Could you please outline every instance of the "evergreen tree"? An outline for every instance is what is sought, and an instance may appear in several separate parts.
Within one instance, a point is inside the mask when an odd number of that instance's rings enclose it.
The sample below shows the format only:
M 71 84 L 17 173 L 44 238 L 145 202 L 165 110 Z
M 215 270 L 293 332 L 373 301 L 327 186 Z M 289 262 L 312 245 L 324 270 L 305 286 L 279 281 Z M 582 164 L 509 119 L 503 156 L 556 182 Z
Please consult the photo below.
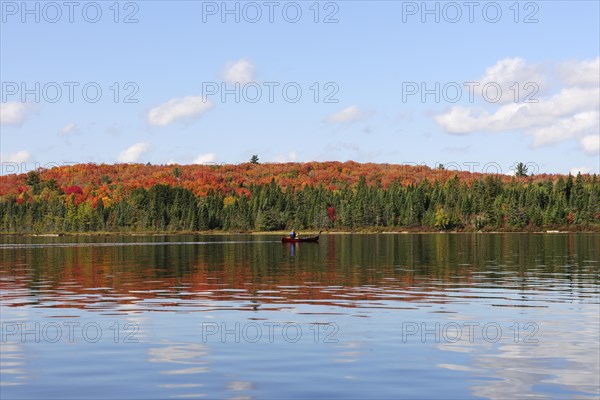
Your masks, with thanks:
M 528 168 L 524 163 L 520 162 L 516 165 L 515 176 L 520 177 L 526 177 L 528 172 Z

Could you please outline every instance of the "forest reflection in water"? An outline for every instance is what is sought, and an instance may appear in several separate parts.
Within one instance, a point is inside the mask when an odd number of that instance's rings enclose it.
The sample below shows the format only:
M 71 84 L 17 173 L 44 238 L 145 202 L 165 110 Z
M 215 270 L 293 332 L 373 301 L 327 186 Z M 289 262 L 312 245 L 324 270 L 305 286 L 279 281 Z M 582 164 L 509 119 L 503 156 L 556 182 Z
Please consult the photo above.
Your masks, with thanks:
M 583 397 L 598 398 L 600 234 L 354 234 L 323 235 L 319 244 L 282 244 L 271 235 L 24 237 L 4 237 L 0 246 L 0 278 L 3 333 L 2 354 L 2 384 L 8 397 L 78 397 L 96 386 L 97 397 L 132 397 L 209 396 L 289 397 L 324 396 L 397 398 L 402 397 Z M 65 341 L 32 343 L 18 334 L 7 335 L 20 323 L 63 324 L 67 321 L 93 322 L 104 328 L 104 337 L 93 345 Z M 274 327 L 275 340 L 232 343 L 218 333 L 206 338 L 204 327 L 230 329 L 238 323 L 265 329 L 268 323 L 295 324 L 304 334 L 296 343 L 281 340 L 282 326 Z M 484 340 L 482 326 L 493 323 L 502 330 L 501 340 Z M 473 326 L 475 337 L 453 341 L 457 327 Z M 135 344 L 124 344 L 125 327 L 138 327 Z M 335 341 L 312 340 L 335 325 Z M 115 323 L 121 334 L 117 343 L 112 339 Z M 98 376 L 108 379 L 114 389 L 107 389 Z M 536 341 L 523 342 L 528 335 Z

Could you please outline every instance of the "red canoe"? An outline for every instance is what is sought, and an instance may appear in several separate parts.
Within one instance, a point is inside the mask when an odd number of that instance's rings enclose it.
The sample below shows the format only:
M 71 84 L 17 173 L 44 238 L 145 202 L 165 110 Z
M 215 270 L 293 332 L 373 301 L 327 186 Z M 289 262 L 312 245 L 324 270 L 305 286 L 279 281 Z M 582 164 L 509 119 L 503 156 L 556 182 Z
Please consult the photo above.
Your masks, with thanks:
M 319 235 L 310 237 L 295 238 L 293 239 L 289 237 L 283 237 L 281 240 L 282 243 L 290 243 L 309 242 L 318 242 L 319 238 Z

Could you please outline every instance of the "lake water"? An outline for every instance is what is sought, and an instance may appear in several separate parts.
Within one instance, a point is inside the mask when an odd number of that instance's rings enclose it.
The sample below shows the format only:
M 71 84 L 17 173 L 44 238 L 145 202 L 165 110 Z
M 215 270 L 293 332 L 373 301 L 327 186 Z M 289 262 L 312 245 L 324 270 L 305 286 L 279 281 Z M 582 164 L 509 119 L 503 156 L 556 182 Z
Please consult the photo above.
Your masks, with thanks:
M 0 252 L 1 322 L 1 399 L 24 398 L 326 398 L 598 398 L 600 367 L 600 234 L 355 234 L 322 236 L 319 244 L 282 245 L 275 236 L 242 235 L 220 236 L 3 237 Z

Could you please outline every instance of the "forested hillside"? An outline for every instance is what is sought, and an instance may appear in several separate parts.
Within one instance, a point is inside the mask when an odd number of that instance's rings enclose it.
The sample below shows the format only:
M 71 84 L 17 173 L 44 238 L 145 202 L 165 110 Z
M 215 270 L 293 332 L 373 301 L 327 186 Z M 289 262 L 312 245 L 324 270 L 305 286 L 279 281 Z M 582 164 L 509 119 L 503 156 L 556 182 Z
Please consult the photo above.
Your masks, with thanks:
M 549 229 L 600 230 L 600 177 L 593 175 L 578 176 L 542 175 L 527 177 L 470 173 L 401 165 L 317 162 L 311 163 L 169 166 L 130 164 L 105 165 L 85 164 L 60 167 L 1 177 L 0 192 L 0 231 L 8 233 L 35 232 L 87 232 L 92 231 L 149 232 L 223 230 L 234 231 L 296 229 L 351 230 L 370 228 L 384 230 L 407 229 L 454 230 L 526 230 Z

